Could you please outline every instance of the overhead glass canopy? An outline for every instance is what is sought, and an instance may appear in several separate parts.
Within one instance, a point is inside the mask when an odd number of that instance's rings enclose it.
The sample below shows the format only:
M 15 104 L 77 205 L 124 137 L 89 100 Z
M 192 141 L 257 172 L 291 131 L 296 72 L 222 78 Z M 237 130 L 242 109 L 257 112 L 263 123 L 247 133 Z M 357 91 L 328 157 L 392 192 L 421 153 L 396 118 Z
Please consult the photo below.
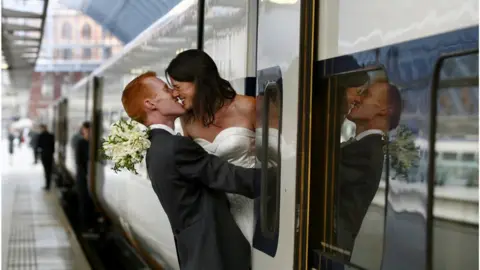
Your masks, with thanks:
M 70 8 L 80 11 L 89 16 L 109 31 L 125 44 L 133 40 L 136 36 L 164 15 L 182 0 L 94 0 L 60 0 L 59 2 Z
M 26 75 L 33 70 L 37 59 L 40 47 L 44 25 L 46 9 L 48 5 L 48 0 L 33 0 L 29 1 L 13 0 L 2 0 L 2 70 L 8 70 L 11 77 L 12 87 L 19 89 L 25 89 L 29 88 L 31 83 L 30 76 Z

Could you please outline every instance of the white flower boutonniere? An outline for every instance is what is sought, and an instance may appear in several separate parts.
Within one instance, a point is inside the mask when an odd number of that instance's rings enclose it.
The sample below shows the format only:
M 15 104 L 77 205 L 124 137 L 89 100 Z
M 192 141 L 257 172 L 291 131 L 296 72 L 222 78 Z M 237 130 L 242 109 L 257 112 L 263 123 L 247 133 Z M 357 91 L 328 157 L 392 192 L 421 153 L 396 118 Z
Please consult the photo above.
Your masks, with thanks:
M 103 155 L 105 159 L 114 161 L 114 166 L 112 169 L 117 172 L 123 169 L 127 169 L 135 174 L 138 174 L 135 166 L 143 161 L 147 149 L 150 147 L 151 143 L 148 137 L 150 130 L 146 127 L 131 119 L 127 120 L 122 119 L 112 124 L 110 133 L 104 140 L 102 147 Z

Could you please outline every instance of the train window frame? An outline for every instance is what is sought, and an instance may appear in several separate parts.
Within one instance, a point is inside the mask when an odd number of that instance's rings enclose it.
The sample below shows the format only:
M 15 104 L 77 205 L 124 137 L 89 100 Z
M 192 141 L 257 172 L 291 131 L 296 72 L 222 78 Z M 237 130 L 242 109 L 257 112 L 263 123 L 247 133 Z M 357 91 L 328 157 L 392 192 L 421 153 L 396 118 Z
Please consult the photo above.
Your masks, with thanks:
M 278 99 L 281 103 L 282 95 L 281 85 L 275 81 L 267 81 L 264 87 L 264 96 L 262 110 L 262 144 L 263 146 L 261 150 L 262 164 L 262 177 L 261 198 L 264 199 L 271 199 L 271 194 L 268 194 L 269 187 L 268 175 L 269 177 L 269 163 L 267 162 L 270 153 L 269 140 L 270 134 L 269 130 L 270 128 L 268 120 L 270 120 L 271 96 L 275 94 L 280 98 Z M 274 238 L 274 234 L 278 232 L 279 222 L 279 201 L 281 177 L 281 153 L 280 144 L 281 140 L 280 136 L 281 132 L 281 112 L 278 120 L 279 124 L 277 139 L 277 144 L 278 158 L 276 166 L 277 173 L 274 191 L 275 197 L 273 198 L 274 204 L 274 212 L 273 216 L 270 216 L 270 210 L 265 200 L 261 203 L 260 214 L 262 218 L 261 223 L 262 233 L 267 237 Z
M 441 72 L 445 62 L 448 59 L 460 57 L 477 54 L 477 59 L 479 54 L 479 49 L 471 49 L 458 52 L 448 53 L 440 56 L 435 64 L 434 71 L 432 78 L 430 100 L 435 102 L 431 102 L 430 111 L 430 117 L 429 121 L 430 123 L 429 146 L 430 151 L 435 153 L 435 155 L 430 155 L 428 160 L 427 187 L 427 248 L 426 252 L 427 256 L 427 269 L 433 269 L 434 245 L 434 230 L 433 226 L 434 218 L 434 199 L 435 185 L 437 182 L 436 176 L 437 170 L 437 152 L 436 147 L 438 125 L 437 127 L 437 120 L 439 104 L 439 96 L 440 89 L 447 87 L 449 88 L 453 87 L 451 81 L 442 84 L 441 79 Z M 476 81 L 468 80 L 467 81 L 475 83 L 478 87 L 478 73 Z M 454 80 L 457 82 L 460 80 Z
M 475 153 L 462 153 L 461 158 L 462 161 L 475 161 Z
M 334 149 L 326 150 L 337 152 L 333 156 L 335 161 L 333 165 L 333 171 L 330 177 L 337 179 L 339 175 L 338 171 L 340 166 L 338 158 L 338 154 L 340 150 L 342 129 L 345 123 L 346 117 L 343 119 L 341 111 L 344 91 L 340 91 L 339 80 L 344 76 L 362 72 L 369 74 L 376 72 L 382 72 L 382 78 L 389 82 L 388 73 L 383 65 L 379 64 L 375 64 L 336 73 L 322 74 L 319 84 L 321 88 L 325 85 L 332 94 L 334 101 L 331 109 L 329 109 L 331 114 L 336 116 L 333 121 L 336 121 L 333 128 L 338 130 L 333 134 L 338 134 L 339 138 L 331 137 L 335 143 Z M 341 264 L 359 269 L 368 269 L 350 260 L 345 259 L 343 255 L 339 254 L 341 248 L 335 244 L 333 240 L 334 235 L 333 231 L 323 237 L 318 244 L 319 248 L 309 247 L 313 256 L 310 260 L 310 265 L 322 267 L 324 263 L 326 263 L 325 259 L 329 260 L 334 264 Z M 385 166 L 384 170 L 385 174 L 382 173 L 380 181 L 385 180 L 385 193 L 383 200 L 386 206 L 389 187 L 389 166 Z M 321 200 L 321 204 L 319 208 L 323 209 L 329 205 L 337 205 L 338 191 L 335 191 L 333 196 L 326 196 L 330 199 Z M 383 230 L 382 235 L 382 247 L 384 244 L 385 238 L 386 214 L 386 207 L 383 211 L 382 226 Z M 322 220 L 326 221 L 327 216 L 331 215 L 333 220 L 333 208 L 326 212 L 322 211 L 323 216 Z M 376 80 L 370 77 L 364 85 L 370 85 Z M 388 151 L 384 160 L 384 164 L 389 164 Z M 329 70 L 332 66 L 327 64 L 323 68 Z M 310 207 L 312 210 L 312 204 L 316 202 L 310 198 Z M 323 187 L 325 190 L 334 188 L 330 186 L 328 187 Z M 379 258 L 380 265 L 382 260 L 383 254 Z M 353 248 L 349 255 L 353 255 Z M 323 184 L 327 179 L 322 179 Z M 310 216 L 314 215 L 311 212 Z M 330 159 L 332 157 L 329 153 Z
M 256 82 L 257 86 L 257 136 L 258 129 L 261 128 L 261 140 L 256 140 L 256 154 L 260 163 L 262 172 L 261 175 L 261 193 L 260 200 L 255 202 L 255 215 L 257 219 L 252 243 L 254 248 L 272 257 L 276 255 L 280 225 L 281 169 L 281 154 L 283 107 L 283 82 L 281 70 L 279 66 L 274 66 L 266 69 L 258 70 Z M 277 94 L 278 119 L 276 119 L 278 125 L 277 142 L 275 151 L 277 152 L 275 163 L 276 174 L 275 181 L 272 186 L 272 181 L 266 181 L 270 170 L 268 161 L 270 156 L 270 119 L 271 97 L 273 94 Z M 262 102 L 258 102 L 259 97 L 263 97 Z
M 458 159 L 457 153 L 451 152 L 443 152 L 442 155 L 442 159 L 445 160 L 451 160 L 453 161 Z

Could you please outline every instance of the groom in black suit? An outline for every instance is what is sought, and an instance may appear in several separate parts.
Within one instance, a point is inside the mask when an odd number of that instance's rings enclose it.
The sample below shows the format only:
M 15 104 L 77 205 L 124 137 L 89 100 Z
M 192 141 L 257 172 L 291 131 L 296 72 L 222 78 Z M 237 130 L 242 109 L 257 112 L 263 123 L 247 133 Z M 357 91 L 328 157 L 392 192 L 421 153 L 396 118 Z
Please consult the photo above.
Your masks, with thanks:
M 337 218 L 336 230 L 338 246 L 348 252 L 346 257 L 350 259 L 354 244 L 363 220 L 379 186 L 384 162 L 384 153 L 385 137 L 388 131 L 396 128 L 400 122 L 401 104 L 401 98 L 400 93 L 396 87 L 390 84 L 385 80 L 378 80 L 371 84 L 361 98 L 351 96 L 356 91 L 347 92 L 346 99 L 348 103 L 354 101 L 357 105 L 346 118 L 356 124 L 356 136 L 341 144 L 339 174 L 339 191 L 338 208 L 336 212 Z
M 230 212 L 225 192 L 240 194 L 250 198 L 255 198 L 260 189 L 260 171 L 256 169 L 247 169 L 235 166 L 205 152 L 204 149 L 190 139 L 182 136 L 176 136 L 174 132 L 174 120 L 185 112 L 184 108 L 174 97 L 164 82 L 156 77 L 155 73 L 149 72 L 136 78 L 126 86 L 122 96 L 122 103 L 129 116 L 151 128 L 150 138 L 151 144 L 146 156 L 147 170 L 154 189 L 169 219 L 174 235 L 179 262 L 181 269 L 194 270 L 248 270 L 251 265 L 251 247 L 236 224 Z

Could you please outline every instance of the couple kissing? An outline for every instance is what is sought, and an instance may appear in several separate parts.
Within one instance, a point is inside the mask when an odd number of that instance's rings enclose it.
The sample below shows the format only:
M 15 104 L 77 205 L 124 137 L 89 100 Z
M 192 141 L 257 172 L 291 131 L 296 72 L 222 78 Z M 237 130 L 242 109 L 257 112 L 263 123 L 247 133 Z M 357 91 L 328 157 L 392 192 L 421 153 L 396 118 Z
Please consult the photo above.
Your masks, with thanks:
M 202 50 L 187 50 L 177 55 L 171 62 L 166 70 L 166 76 L 171 88 L 153 72 L 148 72 L 137 77 L 126 86 L 122 95 L 122 104 L 130 118 L 150 128 L 149 140 L 151 144 L 146 153 L 147 172 L 155 192 L 168 217 L 174 235 L 180 269 L 233 269 L 243 270 L 251 268 L 251 246 L 255 224 L 254 215 L 254 198 L 258 197 L 260 190 L 260 169 L 255 169 L 256 157 L 254 151 L 256 112 L 255 98 L 237 94 L 229 82 L 221 77 L 213 60 Z M 174 120 L 180 118 L 184 136 L 176 135 L 174 131 Z

